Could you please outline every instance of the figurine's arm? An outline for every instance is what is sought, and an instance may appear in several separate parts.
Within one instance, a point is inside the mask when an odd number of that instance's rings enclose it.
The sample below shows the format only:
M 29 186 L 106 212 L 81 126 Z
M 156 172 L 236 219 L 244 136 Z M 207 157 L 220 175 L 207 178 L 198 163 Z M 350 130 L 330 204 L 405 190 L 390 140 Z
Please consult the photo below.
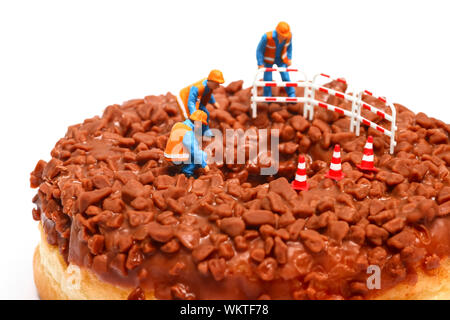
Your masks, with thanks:
M 257 47 L 256 55 L 257 61 L 259 67 L 264 66 L 264 54 L 267 42 L 267 36 L 268 35 L 264 34 L 261 39 Z
M 196 106 L 198 95 L 198 89 L 196 86 L 192 86 L 190 89 L 188 99 L 188 105 L 189 113 L 191 114 L 196 110 Z
M 215 98 L 213 94 L 211 94 L 210 98 L 209 103 L 215 105 L 216 103 L 216 102 Z
M 291 63 L 292 57 L 292 39 L 291 37 L 290 43 L 287 48 L 287 53 L 288 63 L 288 67 Z
M 214 105 L 215 108 L 220 109 L 220 105 L 219 104 L 215 99 L 213 94 L 211 94 L 211 97 L 209 103 L 213 105 Z
M 205 168 L 207 165 L 207 157 L 206 153 L 202 150 L 200 148 L 197 139 L 196 139 L 194 134 L 192 131 L 188 131 L 183 138 L 183 144 L 186 148 L 186 149 L 190 151 L 191 156 L 191 160 L 196 164 L 201 164 L 202 168 Z

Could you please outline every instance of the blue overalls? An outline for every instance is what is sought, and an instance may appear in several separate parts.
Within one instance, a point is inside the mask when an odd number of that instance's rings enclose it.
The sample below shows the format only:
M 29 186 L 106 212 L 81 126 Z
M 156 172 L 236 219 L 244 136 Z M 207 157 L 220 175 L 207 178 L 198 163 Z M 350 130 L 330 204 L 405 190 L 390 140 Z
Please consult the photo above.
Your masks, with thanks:
M 258 44 L 256 55 L 258 65 L 263 65 L 267 68 L 270 68 L 274 65 L 264 62 L 264 55 L 266 48 L 267 40 L 267 36 L 265 33 Z M 287 65 L 281 60 L 281 53 L 284 47 L 285 41 L 279 43 L 276 31 L 273 31 L 273 38 L 276 44 L 276 55 L 274 63 L 279 67 L 287 68 Z M 289 97 L 295 97 L 295 87 L 285 87 L 286 92 Z M 287 48 L 287 57 L 290 61 L 292 58 L 292 38 L 289 45 Z M 264 81 L 273 81 L 272 72 L 264 72 Z M 288 72 L 281 72 L 281 77 L 283 81 L 290 81 L 290 77 Z M 272 92 L 271 87 L 264 87 L 264 96 L 272 96 Z
M 190 159 L 183 163 L 181 171 L 183 173 L 188 177 L 193 175 L 195 170 L 199 168 L 204 168 L 207 164 L 207 153 L 200 149 L 199 143 L 195 136 L 194 129 L 194 125 L 191 120 L 187 119 L 183 123 L 190 127 L 193 131 L 187 131 L 183 138 L 182 142 L 185 148 L 189 151 L 190 155 Z M 203 134 L 205 132 L 202 130 Z

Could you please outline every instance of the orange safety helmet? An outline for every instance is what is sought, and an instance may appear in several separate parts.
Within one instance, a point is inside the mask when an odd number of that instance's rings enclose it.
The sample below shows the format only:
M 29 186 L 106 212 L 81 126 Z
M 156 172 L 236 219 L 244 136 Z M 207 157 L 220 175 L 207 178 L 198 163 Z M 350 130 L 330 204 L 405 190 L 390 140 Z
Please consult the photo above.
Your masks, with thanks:
M 189 119 L 193 121 L 200 121 L 205 125 L 209 124 L 208 123 L 207 120 L 207 115 L 204 111 L 200 110 L 196 110 L 190 115 Z
M 288 23 L 281 21 L 283 22 L 279 22 L 276 28 L 276 30 L 277 34 L 278 34 L 285 38 L 291 38 L 291 36 L 290 27 Z
M 212 81 L 216 82 L 220 84 L 223 84 L 225 82 L 224 79 L 223 75 L 221 71 L 215 69 L 210 72 L 208 77 L 207 79 L 208 81 Z

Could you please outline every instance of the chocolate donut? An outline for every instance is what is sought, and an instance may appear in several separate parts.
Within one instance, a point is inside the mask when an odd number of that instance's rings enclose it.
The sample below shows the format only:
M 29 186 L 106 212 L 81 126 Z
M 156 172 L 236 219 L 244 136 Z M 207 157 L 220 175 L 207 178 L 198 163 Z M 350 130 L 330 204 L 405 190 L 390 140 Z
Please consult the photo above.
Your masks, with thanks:
M 212 163 L 210 172 L 198 172 L 198 177 L 187 178 L 178 167 L 164 160 L 163 151 L 172 126 L 182 120 L 175 95 L 170 94 L 146 97 L 107 107 L 103 114 L 68 128 L 66 135 L 56 143 L 49 162 L 39 161 L 31 175 L 31 186 L 38 189 L 34 201 L 33 218 L 39 222 L 42 238 L 34 257 L 35 282 L 42 299 L 419 299 L 450 299 L 449 261 L 450 241 L 450 162 L 449 125 L 422 113 L 417 114 L 396 103 L 398 130 L 394 155 L 389 155 L 389 137 L 362 124 L 360 137 L 348 131 L 350 118 L 325 110 L 317 110 L 313 122 L 303 118 L 303 104 L 259 104 L 256 119 L 250 116 L 250 89 L 242 89 L 242 81 L 237 81 L 213 91 L 221 109 L 210 107 L 210 127 L 218 129 L 279 129 L 279 149 L 278 172 L 271 176 L 261 176 L 262 158 L 252 159 L 243 164 Z M 294 179 L 299 153 L 306 156 L 309 191 L 294 192 L 290 183 Z M 325 177 L 335 143 L 341 145 L 343 179 L 336 182 Z M 366 139 L 372 135 L 377 172 L 363 172 L 358 169 Z M 350 110 L 351 106 L 346 101 L 318 92 L 319 100 Z M 387 113 L 391 112 L 381 101 L 366 95 L 365 101 Z M 372 268 L 379 268 L 379 287 L 373 288 L 369 284 Z M 381 117 L 363 110 L 363 116 L 380 125 L 388 125 Z M 342 92 L 346 91 L 345 84 L 333 81 L 325 86 Z

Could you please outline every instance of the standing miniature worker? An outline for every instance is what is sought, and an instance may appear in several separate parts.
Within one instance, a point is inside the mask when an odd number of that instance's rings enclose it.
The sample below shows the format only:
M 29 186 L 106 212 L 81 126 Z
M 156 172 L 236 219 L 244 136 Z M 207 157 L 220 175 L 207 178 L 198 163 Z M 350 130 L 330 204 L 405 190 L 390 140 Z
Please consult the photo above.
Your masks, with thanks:
M 200 149 L 199 142 L 197 139 L 196 134 L 200 132 L 204 133 L 201 126 L 207 124 L 207 114 L 201 110 L 195 110 L 185 121 L 176 123 L 172 128 L 164 153 L 165 159 L 175 164 L 183 164 L 181 171 L 183 173 L 188 177 L 193 176 L 195 170 L 199 168 L 204 168 L 207 173 L 209 169 L 207 163 L 207 155 L 204 151 Z
M 207 78 L 199 81 L 182 89 L 179 94 L 182 102 L 185 105 L 179 107 L 184 107 L 187 115 L 188 116 L 196 110 L 201 110 L 205 112 L 207 116 L 207 123 L 203 126 L 204 135 L 209 137 L 213 135 L 209 127 L 209 112 L 205 106 L 209 103 L 213 105 L 217 108 L 220 108 L 219 104 L 215 100 L 212 91 L 217 88 L 224 83 L 224 80 L 222 72 L 218 70 L 212 70 Z
M 260 68 L 264 67 L 269 68 L 275 64 L 279 67 L 285 68 L 291 65 L 292 53 L 292 36 L 289 24 L 285 22 L 280 22 L 274 31 L 270 31 L 264 34 L 258 45 L 256 54 L 258 66 Z M 295 97 L 295 88 L 291 87 L 284 87 L 289 97 Z M 281 72 L 281 77 L 283 81 L 291 81 L 288 72 Z M 272 81 L 272 72 L 264 72 L 264 81 Z M 264 96 L 272 96 L 271 87 L 264 87 Z

